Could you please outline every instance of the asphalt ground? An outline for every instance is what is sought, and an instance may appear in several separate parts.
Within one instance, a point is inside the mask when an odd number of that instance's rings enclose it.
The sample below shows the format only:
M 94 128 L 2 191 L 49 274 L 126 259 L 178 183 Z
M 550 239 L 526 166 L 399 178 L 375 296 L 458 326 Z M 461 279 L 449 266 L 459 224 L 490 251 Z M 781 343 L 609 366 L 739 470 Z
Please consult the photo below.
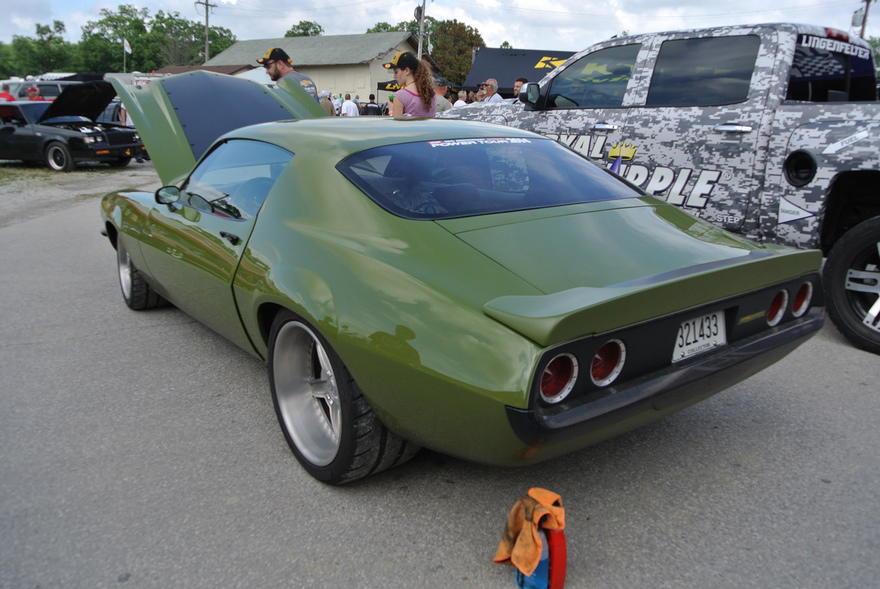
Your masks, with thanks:
M 880 578 L 880 429 L 880 358 L 853 348 L 830 325 L 780 363 L 719 395 L 659 422 L 583 451 L 524 470 L 485 467 L 425 451 L 403 467 L 343 488 L 325 486 L 306 475 L 289 452 L 274 417 L 264 365 L 173 308 L 138 313 L 126 309 L 119 294 L 113 249 L 99 231 L 98 194 L 117 186 L 159 186 L 149 164 L 134 164 L 127 170 L 87 169 L 61 175 L 0 164 L 0 278 L 0 588 L 205 587 L 514 587 L 513 569 L 490 563 L 510 507 L 532 485 L 560 492 L 567 508 L 568 588 L 746 588 L 876 587 Z

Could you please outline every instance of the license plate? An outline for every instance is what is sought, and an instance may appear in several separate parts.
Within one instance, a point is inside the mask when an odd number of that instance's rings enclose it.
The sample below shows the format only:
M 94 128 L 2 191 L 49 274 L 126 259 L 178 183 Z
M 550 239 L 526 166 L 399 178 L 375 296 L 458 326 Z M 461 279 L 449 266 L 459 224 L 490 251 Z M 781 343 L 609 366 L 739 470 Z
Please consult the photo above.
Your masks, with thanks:
M 722 345 L 726 345 L 726 334 L 723 311 L 717 311 L 705 315 L 687 320 L 680 325 L 675 340 L 672 362 L 677 362 L 708 351 Z

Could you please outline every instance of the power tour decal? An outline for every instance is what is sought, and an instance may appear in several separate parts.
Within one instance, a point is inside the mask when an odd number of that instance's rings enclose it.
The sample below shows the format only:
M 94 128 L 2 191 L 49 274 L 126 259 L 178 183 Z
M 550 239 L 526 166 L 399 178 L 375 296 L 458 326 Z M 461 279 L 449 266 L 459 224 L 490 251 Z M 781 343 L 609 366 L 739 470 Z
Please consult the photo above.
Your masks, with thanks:
M 700 209 L 705 208 L 715 186 L 723 173 L 719 170 L 696 170 L 689 168 L 673 168 L 662 166 L 649 167 L 641 164 L 628 164 L 624 163 L 632 160 L 637 150 L 635 145 L 628 143 L 619 143 L 609 148 L 607 168 L 612 168 L 619 159 L 619 168 L 616 172 L 651 195 L 664 197 L 671 204 Z M 573 150 L 592 159 L 605 159 L 604 151 L 607 139 L 605 136 L 554 134 L 547 134 L 546 136 L 566 145 Z M 685 190 L 689 180 L 695 176 L 695 180 L 690 190 Z

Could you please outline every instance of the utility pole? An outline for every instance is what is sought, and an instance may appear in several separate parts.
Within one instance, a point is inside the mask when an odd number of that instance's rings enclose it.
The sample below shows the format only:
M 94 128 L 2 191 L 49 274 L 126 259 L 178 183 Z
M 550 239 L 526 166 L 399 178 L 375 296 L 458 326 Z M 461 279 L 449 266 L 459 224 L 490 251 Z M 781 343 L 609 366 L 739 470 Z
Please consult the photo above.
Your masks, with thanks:
M 865 32 L 868 16 L 868 10 L 871 0 L 864 0 L 865 4 L 864 10 L 864 14 L 862 15 L 861 22 L 860 36 L 863 40 L 865 37 Z M 852 24 L 855 26 L 856 22 L 855 23 L 856 17 L 854 16 Z M 857 10 L 856 14 L 859 12 Z
M 418 50 L 418 54 L 417 58 L 420 60 L 422 59 L 423 47 L 424 25 L 425 9 L 426 0 L 422 0 L 421 6 L 417 6 L 415 13 L 416 13 L 416 17 L 419 22 Z
M 204 60 L 206 64 L 209 57 L 209 9 L 217 6 L 216 4 L 212 4 L 209 0 L 196 0 L 194 4 L 204 6 L 205 14 L 205 39 Z

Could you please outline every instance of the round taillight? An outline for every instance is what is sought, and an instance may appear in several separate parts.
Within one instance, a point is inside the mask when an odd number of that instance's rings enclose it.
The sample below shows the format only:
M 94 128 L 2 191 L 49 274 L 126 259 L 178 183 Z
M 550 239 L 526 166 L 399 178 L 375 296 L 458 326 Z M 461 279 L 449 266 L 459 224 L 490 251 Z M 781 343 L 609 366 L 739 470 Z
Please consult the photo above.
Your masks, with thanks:
M 612 383 L 618 376 L 622 370 L 626 356 L 626 350 L 622 341 L 614 339 L 607 342 L 601 346 L 594 355 L 591 362 L 591 378 L 593 383 L 597 386 L 606 386 Z
M 572 390 L 577 379 L 578 371 L 578 363 L 576 358 L 568 353 L 563 353 L 556 356 L 547 363 L 541 376 L 540 395 L 543 401 L 553 404 L 562 401 Z
M 796 317 L 801 317 L 806 313 L 810 305 L 813 292 L 813 286 L 811 282 L 805 282 L 798 289 L 793 299 L 791 307 L 793 316 Z
M 783 318 L 788 302 L 788 294 L 786 290 L 780 290 L 774 297 L 768 309 L 766 316 L 767 324 L 772 327 L 777 325 Z

